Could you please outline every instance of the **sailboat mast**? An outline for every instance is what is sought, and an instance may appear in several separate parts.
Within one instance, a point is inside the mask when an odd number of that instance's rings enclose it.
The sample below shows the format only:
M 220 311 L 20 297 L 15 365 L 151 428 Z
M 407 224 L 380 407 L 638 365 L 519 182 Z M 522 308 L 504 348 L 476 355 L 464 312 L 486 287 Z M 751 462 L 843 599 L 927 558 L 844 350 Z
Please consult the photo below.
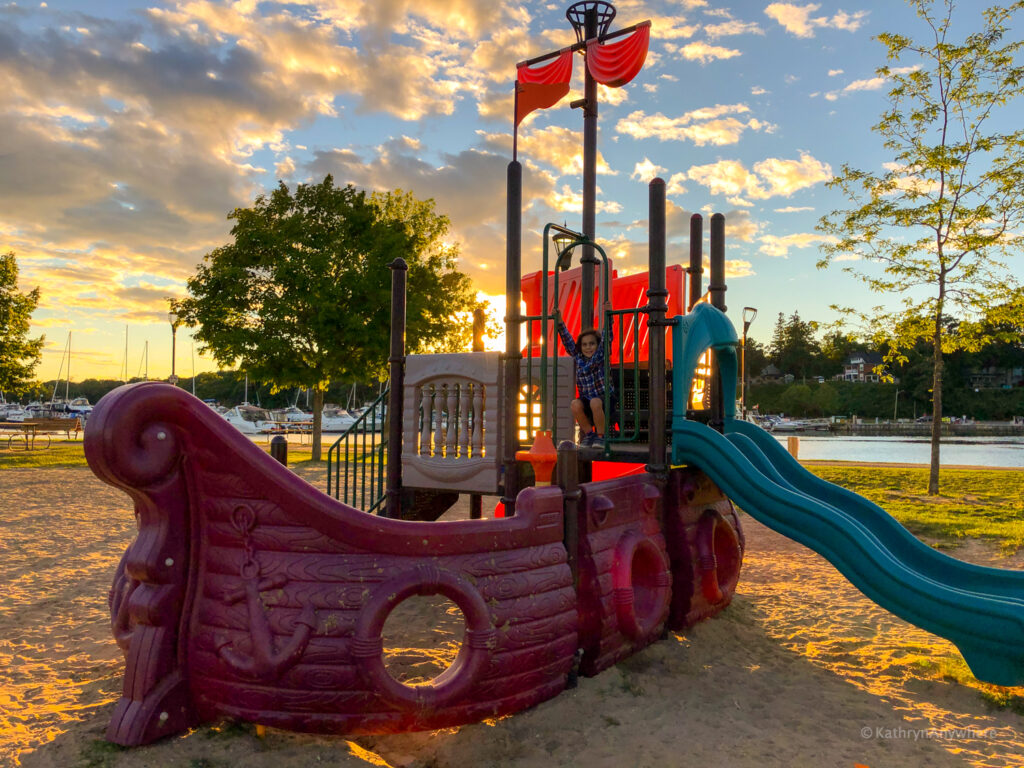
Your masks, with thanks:
M 52 405 L 56 399 L 56 393 L 59 386 L 59 383 L 64 372 L 65 359 L 69 354 L 71 334 L 69 333 L 64 352 L 63 351 L 57 378 L 56 378 L 53 391 L 51 395 L 51 399 L 50 404 Z
M 68 350 L 68 360 L 66 384 L 65 395 L 65 399 L 66 403 L 70 403 L 69 393 L 70 377 L 71 353 L 71 332 L 69 331 L 67 346 Z

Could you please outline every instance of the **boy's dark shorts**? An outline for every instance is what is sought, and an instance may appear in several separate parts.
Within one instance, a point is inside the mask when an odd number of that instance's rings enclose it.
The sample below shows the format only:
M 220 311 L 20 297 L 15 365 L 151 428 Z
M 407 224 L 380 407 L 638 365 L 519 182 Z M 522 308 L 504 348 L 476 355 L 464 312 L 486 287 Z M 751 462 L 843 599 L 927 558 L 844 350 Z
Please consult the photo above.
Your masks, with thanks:
M 610 397 L 609 411 L 606 415 L 606 424 L 610 425 L 615 423 L 617 412 L 617 394 L 613 392 Z M 584 412 L 588 420 L 593 424 L 594 420 L 592 409 L 589 398 L 578 398 L 582 404 Z

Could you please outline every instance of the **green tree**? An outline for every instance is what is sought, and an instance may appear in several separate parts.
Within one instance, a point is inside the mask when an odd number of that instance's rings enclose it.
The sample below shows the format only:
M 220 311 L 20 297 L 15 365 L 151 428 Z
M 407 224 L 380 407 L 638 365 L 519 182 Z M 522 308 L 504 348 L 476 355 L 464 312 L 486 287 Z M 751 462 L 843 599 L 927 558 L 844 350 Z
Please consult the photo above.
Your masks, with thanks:
M 811 394 L 811 400 L 814 413 L 819 416 L 827 416 L 834 415 L 839 404 L 839 395 L 835 388 L 827 384 L 819 384 Z
M 802 321 L 798 312 L 794 312 L 787 321 L 780 312 L 773 334 L 770 350 L 772 360 L 782 373 L 789 373 L 800 379 L 816 375 L 821 367 L 821 349 L 815 338 L 818 323 L 811 321 Z
M 891 32 L 879 35 L 890 63 L 877 71 L 891 82 L 889 106 L 874 129 L 894 155 L 884 174 L 844 167 L 829 185 L 842 191 L 854 207 L 825 215 L 818 228 L 837 239 L 823 247 L 824 255 L 818 266 L 825 267 L 837 256 L 858 255 L 866 265 L 845 268 L 877 293 L 899 295 L 903 306 L 896 311 L 876 307 L 866 312 L 845 309 L 870 325 L 875 340 L 889 341 L 889 361 L 897 360 L 920 339 L 930 339 L 933 346 L 933 413 L 929 494 L 939 492 L 939 459 L 943 388 L 943 354 L 959 348 L 975 349 L 983 337 L 973 322 L 983 308 L 1008 296 L 1014 287 L 1002 258 L 1019 243 L 1024 210 L 1024 129 L 999 124 L 997 109 L 1019 96 L 1024 85 L 1024 68 L 1015 61 L 1022 44 L 1016 35 L 1006 43 L 1003 38 L 1024 1 L 983 11 L 983 29 L 953 40 L 953 0 L 944 0 L 938 13 L 930 0 L 909 0 L 927 29 L 921 42 Z M 951 327 L 945 320 L 958 314 L 963 322 Z
M 786 414 L 797 416 L 805 416 L 816 408 L 810 387 L 804 384 L 793 384 L 786 389 L 779 399 L 779 406 Z
M 31 316 L 38 304 L 40 291 L 38 287 L 24 294 L 18 291 L 18 265 L 13 251 L 0 255 L 0 391 L 21 396 L 31 384 L 35 368 L 40 362 L 44 336 L 35 339 L 29 338 Z
M 820 375 L 830 378 L 843 372 L 843 364 L 852 353 L 866 351 L 854 335 L 838 329 L 833 329 L 823 335 L 820 345 L 822 370 Z
M 368 196 L 350 185 L 339 189 L 329 175 L 319 184 L 299 184 L 293 194 L 283 182 L 268 195 L 260 195 L 251 208 L 237 208 L 230 215 L 233 241 L 210 252 L 188 283 L 188 297 L 172 304 L 184 323 L 197 329 L 194 336 L 221 366 L 238 366 L 260 382 L 271 382 L 274 390 L 306 386 L 313 391 L 314 425 L 313 460 L 321 457 L 320 429 L 325 390 L 332 380 L 359 380 L 386 375 L 390 336 L 390 263 L 400 256 L 408 263 L 407 345 L 410 351 L 464 347 L 469 337 L 468 318 L 476 304 L 469 279 L 456 269 L 457 250 L 446 242 L 450 220 L 434 211 L 433 200 L 420 201 L 401 191 Z

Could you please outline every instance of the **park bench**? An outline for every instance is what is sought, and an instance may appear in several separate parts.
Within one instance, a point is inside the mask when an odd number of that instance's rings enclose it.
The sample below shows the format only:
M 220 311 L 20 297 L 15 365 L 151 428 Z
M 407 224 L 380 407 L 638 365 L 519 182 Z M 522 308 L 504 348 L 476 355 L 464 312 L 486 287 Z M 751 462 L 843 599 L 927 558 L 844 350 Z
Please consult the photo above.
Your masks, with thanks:
M 69 440 L 73 435 L 77 439 L 82 429 L 82 423 L 80 418 L 43 418 L 20 422 L 7 422 L 0 425 L 0 429 L 7 434 L 7 448 L 14 448 L 24 447 L 26 450 L 40 448 L 44 449 L 50 447 L 50 434 L 64 433 Z

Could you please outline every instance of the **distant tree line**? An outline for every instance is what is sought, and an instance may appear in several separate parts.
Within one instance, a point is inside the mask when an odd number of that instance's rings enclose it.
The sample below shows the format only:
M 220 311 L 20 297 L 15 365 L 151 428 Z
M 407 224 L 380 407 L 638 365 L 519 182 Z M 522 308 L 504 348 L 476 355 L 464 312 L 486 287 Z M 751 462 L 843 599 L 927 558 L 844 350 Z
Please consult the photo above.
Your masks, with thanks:
M 832 328 L 823 329 L 816 321 L 804 321 L 796 311 L 788 317 L 779 313 L 770 343 L 766 345 L 747 339 L 746 362 L 749 385 L 746 400 L 748 408 L 757 403 L 761 412 L 783 412 L 801 416 L 859 415 L 867 417 L 908 418 L 931 413 L 933 352 L 930 342 L 922 340 L 893 357 L 884 340 L 880 343 Z M 1024 368 L 1024 328 L 1010 327 L 995 307 L 988 318 L 976 324 L 980 342 L 969 349 L 958 349 L 944 355 L 945 398 L 942 415 L 966 415 L 979 419 L 1007 419 L 1024 413 L 1024 390 L 1020 387 L 1010 391 L 972 386 L 972 375 L 990 368 L 1005 371 Z M 878 372 L 884 380 L 876 384 L 832 380 L 843 371 L 843 364 L 853 353 L 872 353 L 880 359 L 891 359 Z M 792 381 L 766 382 L 758 379 L 771 364 L 784 376 L 792 376 Z M 946 318 L 951 332 L 961 332 L 958 321 Z
M 895 416 L 899 419 L 912 419 L 931 414 L 930 399 L 904 390 L 902 383 L 868 383 L 809 380 L 805 383 L 797 381 L 792 383 L 768 382 L 751 385 L 747 390 L 746 401 L 748 410 L 757 404 L 760 414 L 779 413 L 801 418 L 811 417 L 852 416 L 867 419 L 891 420 Z M 960 388 L 948 390 L 944 403 L 944 415 L 948 417 L 964 416 L 981 421 L 1010 421 L 1013 417 L 1024 415 L 1024 388 L 1018 387 L 1012 390 Z

